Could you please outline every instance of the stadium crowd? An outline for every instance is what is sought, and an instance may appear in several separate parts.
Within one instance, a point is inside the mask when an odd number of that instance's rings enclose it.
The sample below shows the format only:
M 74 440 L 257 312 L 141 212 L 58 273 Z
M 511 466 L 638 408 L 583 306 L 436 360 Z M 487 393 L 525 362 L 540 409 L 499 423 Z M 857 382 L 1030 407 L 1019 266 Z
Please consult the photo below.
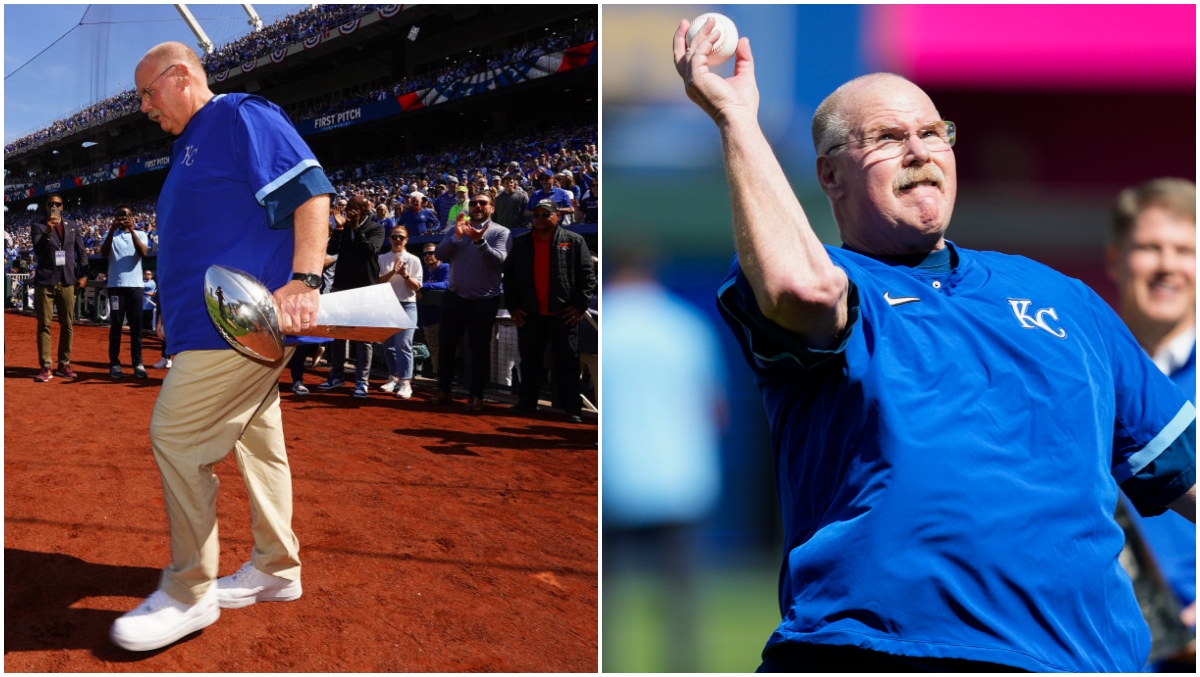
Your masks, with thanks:
M 485 145 L 474 141 L 445 145 L 436 153 L 371 158 L 349 166 L 330 168 L 329 175 L 341 197 L 361 195 L 384 206 L 393 220 L 404 210 L 408 196 L 415 190 L 420 192 L 438 217 L 439 232 L 446 230 L 457 187 L 465 187 L 468 197 L 483 192 L 495 198 L 504 192 L 503 177 L 513 175 L 515 192 L 530 197 L 540 188 L 540 175 L 550 173 L 554 186 L 568 192 L 575 208 L 589 201 L 594 207 L 566 221 L 577 223 L 597 223 L 597 127 L 593 125 L 545 130 L 535 134 L 490 139 Z M 115 213 L 116 204 L 73 206 L 69 194 L 63 217 L 82 223 L 89 255 L 99 255 L 100 246 Z M 6 270 L 31 249 L 30 234 L 32 225 L 45 217 L 39 212 L 9 212 L 5 218 L 5 262 Z M 135 228 L 148 232 L 152 253 L 158 244 L 153 199 L 133 202 Z M 529 217 L 522 212 L 518 220 L 501 224 L 515 229 L 529 224 Z M 143 151 L 137 157 L 150 157 L 170 151 Z
M 576 23 L 571 32 L 557 32 L 496 55 L 474 55 L 469 51 L 448 57 L 455 63 L 432 72 L 385 84 L 377 83 L 359 86 L 327 97 L 318 105 L 308 101 L 286 108 L 293 120 L 311 119 L 329 112 L 380 101 L 424 88 L 447 83 L 509 63 L 558 51 L 596 38 L 596 23 L 594 19 Z M 273 51 L 299 42 L 380 9 L 384 5 L 321 5 L 286 17 L 219 48 L 202 59 L 207 72 L 215 73 L 267 55 Z M 137 112 L 140 102 L 135 91 L 130 88 L 4 146 L 6 157 L 31 150 L 84 129 Z
M 201 59 L 207 73 L 216 73 L 265 56 L 278 49 L 284 48 L 360 18 L 386 6 L 355 4 L 351 5 L 323 4 L 287 16 L 241 38 L 223 45 Z
M 457 81 L 472 75 L 500 68 L 504 64 L 515 63 L 563 50 L 596 39 L 596 26 L 594 18 L 578 22 L 570 32 L 556 32 L 530 41 L 499 54 L 464 52 L 450 57 L 453 63 L 445 67 L 395 81 L 366 83 L 322 96 L 319 103 L 306 102 L 284 108 L 294 120 L 307 120 L 354 107 L 380 102 L 412 92 Z

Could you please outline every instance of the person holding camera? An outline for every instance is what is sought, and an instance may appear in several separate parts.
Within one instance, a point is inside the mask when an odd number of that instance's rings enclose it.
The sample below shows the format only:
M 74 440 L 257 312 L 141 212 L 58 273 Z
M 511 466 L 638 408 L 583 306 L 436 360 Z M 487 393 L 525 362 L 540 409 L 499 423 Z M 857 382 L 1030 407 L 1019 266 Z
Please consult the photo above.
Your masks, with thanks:
M 73 380 L 77 375 L 70 367 L 76 289 L 83 289 L 87 280 L 87 256 L 82 233 L 77 223 L 63 219 L 63 197 L 53 192 L 46 199 L 47 221 L 32 226 L 32 240 L 37 262 L 33 280 L 35 287 L 34 305 L 37 317 L 38 351 L 40 370 L 34 380 L 47 383 L 54 375 Z M 58 313 L 60 328 L 58 348 L 58 369 L 52 373 L 50 353 L 51 339 L 51 322 L 56 309 Z
M 122 326 L 128 318 L 131 345 L 130 351 L 135 377 L 146 378 L 147 373 L 143 365 L 141 336 L 142 322 L 142 310 L 145 294 L 145 282 L 143 278 L 142 259 L 148 255 L 148 240 L 145 233 L 134 229 L 133 213 L 130 206 L 118 205 L 113 223 L 101 247 L 101 253 L 108 261 L 108 275 L 107 286 L 110 308 L 109 357 L 111 378 L 123 378 L 120 356 Z

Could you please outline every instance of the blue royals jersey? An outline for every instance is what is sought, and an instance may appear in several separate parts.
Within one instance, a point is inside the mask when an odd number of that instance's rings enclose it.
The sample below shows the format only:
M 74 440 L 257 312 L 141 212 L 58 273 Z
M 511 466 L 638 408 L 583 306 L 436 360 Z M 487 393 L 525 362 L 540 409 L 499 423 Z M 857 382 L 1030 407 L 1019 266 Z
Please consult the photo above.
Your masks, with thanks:
M 171 168 L 160 194 L 157 209 L 160 244 L 158 258 L 164 329 L 173 352 L 231 348 L 218 334 L 207 313 L 202 282 L 209 265 L 219 264 L 245 271 L 273 290 L 286 284 L 291 276 L 294 238 L 290 228 L 272 228 L 264 206 L 267 196 L 311 167 L 320 165 L 281 109 L 260 97 L 241 94 L 217 95 L 196 113 L 173 145 Z
M 1117 560 L 1125 538 L 1113 518 L 1120 482 L 1143 470 L 1194 422 L 1195 410 L 1144 354 L 1116 315 L 1086 286 L 1025 258 L 954 248 L 960 262 L 949 272 L 929 272 L 827 247 L 828 255 L 851 279 L 849 327 L 840 346 L 830 351 L 811 350 L 762 315 L 736 260 L 719 293 L 719 306 L 756 375 L 769 419 L 786 541 L 780 584 L 781 623 L 768 642 L 849 645 L 908 657 L 955 658 L 998 663 L 1035 671 L 1138 671 L 1149 651 L 1150 638 L 1127 577 Z

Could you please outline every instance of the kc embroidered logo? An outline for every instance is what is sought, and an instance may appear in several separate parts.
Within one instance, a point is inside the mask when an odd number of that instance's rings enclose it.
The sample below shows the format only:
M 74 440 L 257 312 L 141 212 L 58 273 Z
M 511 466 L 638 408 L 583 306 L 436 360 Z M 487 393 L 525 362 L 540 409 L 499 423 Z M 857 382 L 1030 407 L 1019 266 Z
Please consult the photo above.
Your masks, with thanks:
M 1060 320 L 1053 306 L 1037 310 L 1031 317 L 1028 311 L 1033 301 L 1026 299 L 1010 299 L 1008 301 L 1017 319 L 1023 328 L 1030 329 L 1039 328 L 1060 339 L 1066 339 L 1066 330 L 1060 327 L 1054 328 L 1044 319 L 1048 316 L 1056 321 Z
M 194 157 L 197 150 L 198 150 L 196 146 L 189 145 L 185 147 L 185 156 L 183 160 L 182 159 L 182 164 L 186 166 L 192 166 L 194 162 Z

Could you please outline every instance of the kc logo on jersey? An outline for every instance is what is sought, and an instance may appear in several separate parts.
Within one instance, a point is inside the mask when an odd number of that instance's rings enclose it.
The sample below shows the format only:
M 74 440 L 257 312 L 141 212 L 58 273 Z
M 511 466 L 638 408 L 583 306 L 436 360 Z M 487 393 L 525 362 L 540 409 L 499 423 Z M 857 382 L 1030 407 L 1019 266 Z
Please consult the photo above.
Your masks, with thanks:
M 1036 328 L 1041 329 L 1060 339 L 1066 339 L 1066 330 L 1060 327 L 1053 327 L 1045 320 L 1047 316 L 1056 321 L 1059 319 L 1057 314 L 1053 307 L 1049 307 L 1037 310 L 1031 317 L 1028 311 L 1033 301 L 1026 299 L 1010 299 L 1008 301 L 1017 319 L 1023 328 L 1030 329 Z
M 185 147 L 185 156 L 181 162 L 186 166 L 192 166 L 194 162 L 194 155 L 198 149 L 195 146 L 189 145 Z

